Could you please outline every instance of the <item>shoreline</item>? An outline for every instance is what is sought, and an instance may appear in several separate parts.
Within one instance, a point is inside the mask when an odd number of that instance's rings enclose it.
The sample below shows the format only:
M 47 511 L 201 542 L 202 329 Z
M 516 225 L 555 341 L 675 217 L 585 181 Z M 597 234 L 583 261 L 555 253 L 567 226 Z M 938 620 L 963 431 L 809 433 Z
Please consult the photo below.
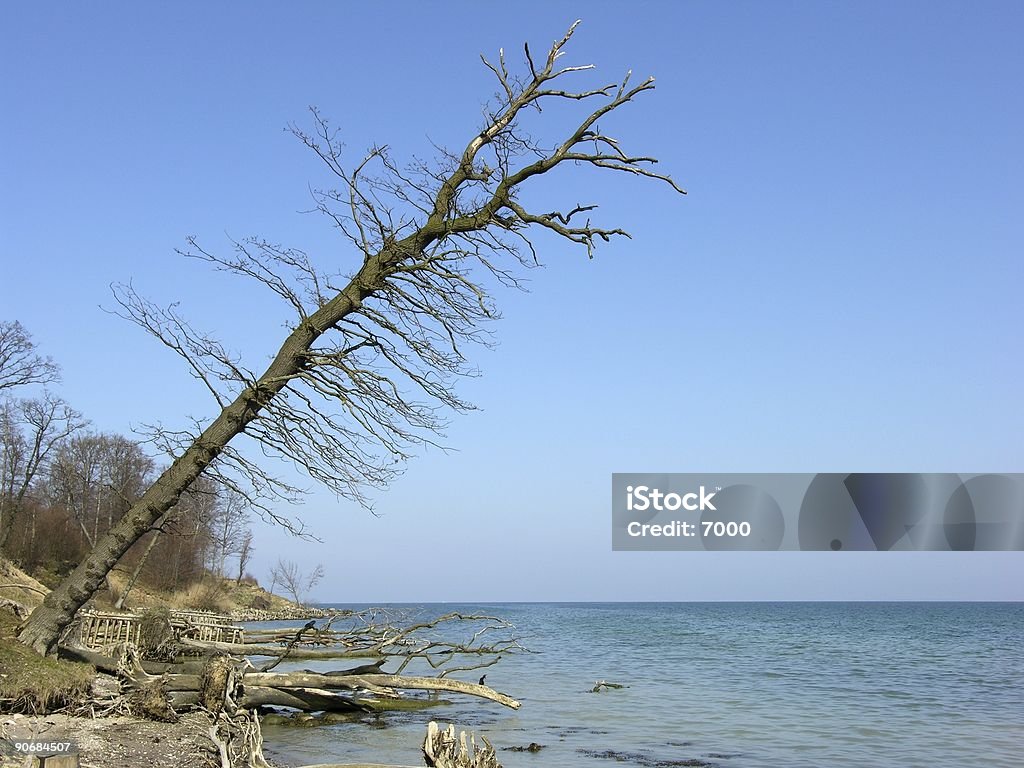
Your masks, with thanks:
M 191 711 L 182 714 L 178 722 L 172 723 L 155 721 L 133 716 L 119 715 L 91 717 L 87 714 L 56 713 L 47 715 L 0 714 L 0 737 L 7 739 L 27 739 L 51 742 L 71 741 L 76 748 L 68 754 L 77 754 L 80 768 L 110 768 L 114 766 L 144 766 L 148 768 L 220 768 L 219 752 L 207 733 L 213 721 L 206 712 Z M 399 765 L 387 763 L 337 762 L 297 765 L 267 756 L 269 768 L 419 768 L 414 765 Z M 9 754 L 0 749 L 0 768 L 23 768 L 26 759 L 17 753 Z
M 152 768 L 175 768 L 180 765 L 219 768 L 218 750 L 208 735 L 211 720 L 205 712 L 194 711 L 181 714 L 179 721 L 172 723 L 153 721 L 134 716 L 119 715 L 100 717 L 62 713 L 43 715 L 7 714 L 0 716 L 0 730 L 7 739 L 31 739 L 51 742 L 71 741 L 77 749 L 80 768 L 108 768 L 119 765 Z M 0 767 L 20 768 L 25 762 L 21 756 L 0 757 Z
M 347 612 L 339 609 L 328 609 L 313 607 L 306 607 L 295 605 L 293 607 L 272 609 L 244 608 L 232 610 L 227 614 L 231 621 L 244 623 L 318 619 L 327 618 L 337 615 L 342 615 Z

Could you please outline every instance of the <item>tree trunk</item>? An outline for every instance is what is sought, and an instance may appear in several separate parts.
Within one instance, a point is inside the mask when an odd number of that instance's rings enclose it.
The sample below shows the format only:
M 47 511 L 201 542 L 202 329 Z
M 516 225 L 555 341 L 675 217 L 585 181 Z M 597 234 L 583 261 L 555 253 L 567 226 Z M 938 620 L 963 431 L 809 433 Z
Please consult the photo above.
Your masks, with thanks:
M 25 497 L 28 489 L 28 478 L 16 495 L 15 495 L 7 506 L 7 512 L 0 520 L 0 552 L 5 551 L 16 520 L 23 510 Z
M 294 646 L 288 650 L 287 656 L 289 660 L 319 660 L 349 658 L 357 659 L 376 658 L 380 656 L 381 650 L 376 647 L 349 649 L 342 647 L 326 647 L 314 648 Z M 280 645 L 256 643 L 231 643 L 215 641 L 203 641 L 190 638 L 182 638 L 181 641 L 184 645 L 208 651 L 216 651 L 242 655 L 280 656 L 285 649 Z
M 154 534 L 135 568 L 123 592 L 118 598 L 114 605 L 115 610 L 121 610 L 128 595 L 134 586 L 150 554 L 158 541 L 162 531 L 158 529 Z
M 352 697 L 325 689 L 307 688 L 292 688 L 285 690 L 268 687 L 246 685 L 238 704 L 244 708 L 253 708 L 261 706 L 282 706 L 306 711 L 343 712 L 363 712 L 372 711 L 371 707 L 361 704 Z
M 323 396 L 347 400 L 348 384 L 329 370 L 344 363 L 350 353 L 368 345 L 437 404 L 458 410 L 465 407 L 444 382 L 465 369 L 460 341 L 477 340 L 477 324 L 493 317 L 486 291 L 470 278 L 479 269 L 506 285 L 517 285 L 514 274 L 488 261 L 487 252 L 510 255 L 525 265 L 530 258 L 504 237 L 517 238 L 537 257 L 525 230 L 543 227 L 593 253 L 594 242 L 629 235 L 625 230 L 600 228 L 573 218 L 596 207 L 578 205 L 570 211 L 532 214 L 516 200 L 520 187 L 563 164 L 601 168 L 665 182 L 678 193 L 686 194 L 670 177 L 650 169 L 653 157 L 628 155 L 596 125 L 601 118 L 655 87 L 653 77 L 631 87 L 628 79 L 593 90 L 574 92 L 551 85 L 555 80 L 590 67 L 555 67 L 578 22 L 551 47 L 539 70 L 526 50 L 531 75 L 521 80 L 485 61 L 508 95 L 484 129 L 474 135 L 451 169 L 441 169 L 420 185 L 393 167 L 383 148 L 374 149 L 350 175 L 339 167 L 340 147 L 322 118 L 312 136 L 292 130 L 348 186 L 353 233 L 331 208 L 332 193 L 314 193 L 318 208 L 333 219 L 362 252 L 363 263 L 349 283 L 329 300 L 320 291 L 332 282 L 299 257 L 256 244 L 270 258 L 296 272 L 299 290 L 241 247 L 237 260 L 218 258 L 199 249 L 198 257 L 267 285 L 297 309 L 300 319 L 262 376 L 252 385 L 246 373 L 233 378 L 243 389 L 115 525 L 98 539 L 92 552 L 28 619 L 21 640 L 41 652 L 48 652 L 118 559 L 168 511 L 185 491 L 242 431 L 298 377 Z M 366 389 L 367 406 L 357 406 L 355 419 L 373 444 L 392 450 L 407 441 L 420 442 L 419 430 L 437 431 L 443 423 L 430 416 L 434 408 L 403 399 L 402 387 L 371 368 L 356 375 L 357 390 Z M 320 465 L 323 448 L 311 448 L 271 429 L 264 445 L 275 446 L 330 485 L 332 473 L 362 455 L 361 447 L 349 448 L 348 432 L 314 409 L 285 405 L 280 407 L 281 429 L 312 420 L 328 424 L 303 436 L 308 439 L 323 435 L 342 444 Z M 548 100 L 582 100 L 598 96 L 608 97 L 550 150 L 542 150 L 514 128 L 521 113 Z M 167 325 L 130 298 L 120 303 L 132 319 L 184 356 L 204 380 L 202 360 L 235 367 L 216 350 L 191 352 L 174 346 L 177 319 L 165 316 Z M 362 310 L 374 332 L 356 323 L 351 345 L 314 353 L 316 340 L 361 308 L 365 299 L 390 286 L 394 290 L 382 309 Z M 398 191 L 385 192 L 427 219 L 417 229 L 405 212 L 389 223 L 391 211 L 376 195 L 393 184 Z M 363 190 L 361 170 L 370 161 L 383 163 L 384 179 Z M 495 172 L 480 153 L 489 146 L 502 167 Z M 235 314 L 241 320 L 249 308 L 243 305 Z M 370 460 L 367 471 L 381 472 Z M 308 315 L 304 304 L 319 307 Z M 430 248 L 447 240 L 449 248 Z
M 254 386 L 248 387 L 231 402 L 140 498 L 116 525 L 100 537 L 87 557 L 45 600 L 31 615 L 19 635 L 21 642 L 44 654 L 51 651 L 80 608 L 96 592 L 108 573 L 129 548 L 154 526 L 161 517 L 178 502 L 181 495 L 223 451 L 226 445 L 256 419 L 264 405 L 275 397 L 307 363 L 307 353 L 321 335 L 359 307 L 364 299 L 380 286 L 390 265 L 399 261 L 407 253 L 420 251 L 442 232 L 436 230 L 428 237 L 420 231 L 368 259 L 346 288 L 313 314 L 290 334 L 265 372 Z
M 244 685 L 250 685 L 289 689 L 299 688 L 367 690 L 378 695 L 387 695 L 387 689 L 399 688 L 413 690 L 441 691 L 461 693 L 487 699 L 513 709 L 520 708 L 520 702 L 485 685 L 464 682 L 456 679 L 383 674 L 339 675 L 298 672 L 281 673 L 246 672 L 243 678 Z
M 157 522 L 177 501 L 181 494 L 219 454 L 228 440 L 240 431 L 256 414 L 247 414 L 246 401 L 240 398 L 223 412 L 193 445 L 163 473 L 118 524 L 100 538 L 88 556 L 45 600 L 31 615 L 18 639 L 44 655 L 52 650 L 64 629 L 71 623 L 78 610 L 97 590 L 111 569 L 127 550 Z

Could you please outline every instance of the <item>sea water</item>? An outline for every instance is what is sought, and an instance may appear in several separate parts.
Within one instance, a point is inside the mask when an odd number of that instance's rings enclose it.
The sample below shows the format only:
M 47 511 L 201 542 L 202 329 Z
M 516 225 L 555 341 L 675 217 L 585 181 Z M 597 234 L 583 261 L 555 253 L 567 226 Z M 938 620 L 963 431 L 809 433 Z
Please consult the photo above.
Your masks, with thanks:
M 419 747 L 430 718 L 487 735 L 506 768 L 553 766 L 592 768 L 617 765 L 747 768 L 963 766 L 1024 767 L 1024 603 L 575 603 L 400 606 L 418 620 L 454 610 L 492 614 L 511 621 L 531 653 L 505 656 L 495 667 L 454 675 L 473 683 L 485 671 L 490 686 L 523 702 L 518 712 L 478 698 L 449 695 L 454 704 L 417 712 L 367 716 L 364 721 L 313 728 L 265 727 L 268 756 L 290 765 L 352 761 L 422 766 Z M 283 664 L 279 668 L 341 669 L 349 664 L 338 661 Z M 533 742 L 544 746 L 535 753 L 502 750 Z M 594 693 L 591 689 L 601 680 L 626 686 Z

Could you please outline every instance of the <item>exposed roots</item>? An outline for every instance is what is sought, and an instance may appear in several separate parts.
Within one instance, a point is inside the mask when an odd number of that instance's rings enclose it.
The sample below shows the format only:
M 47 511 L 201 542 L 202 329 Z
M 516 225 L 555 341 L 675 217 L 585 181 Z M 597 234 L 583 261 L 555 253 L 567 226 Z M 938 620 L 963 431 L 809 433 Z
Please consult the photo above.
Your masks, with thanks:
M 457 738 L 454 725 L 449 725 L 443 732 L 435 721 L 430 721 L 422 748 L 426 765 L 435 768 L 502 768 L 497 759 L 494 748 L 484 736 L 480 735 L 481 745 L 477 744 L 474 734 L 460 731 Z
M 270 768 L 263 754 L 262 747 L 263 739 L 258 716 L 253 710 L 240 710 L 233 715 L 222 712 L 218 715 L 215 722 L 209 729 L 210 738 L 219 750 L 221 768 L 237 768 L 241 766 L 248 768 Z

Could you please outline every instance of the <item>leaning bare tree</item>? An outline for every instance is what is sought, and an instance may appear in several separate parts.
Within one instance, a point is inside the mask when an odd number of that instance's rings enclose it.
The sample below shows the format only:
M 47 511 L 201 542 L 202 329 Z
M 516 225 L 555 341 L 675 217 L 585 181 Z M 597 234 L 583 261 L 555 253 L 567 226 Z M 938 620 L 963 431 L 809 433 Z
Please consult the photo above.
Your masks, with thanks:
M 177 458 L 83 562 L 31 616 L 20 635 L 23 642 L 46 653 L 123 553 L 152 527 L 203 472 L 238 486 L 243 476 L 256 483 L 245 491 L 288 491 L 252 462 L 234 440 L 243 434 L 258 441 L 263 451 L 286 456 L 340 495 L 361 500 L 365 485 L 385 485 L 415 445 L 435 442 L 447 412 L 469 408 L 453 389 L 454 380 L 469 371 L 465 345 L 486 340 L 480 326 L 496 315 L 488 286 L 518 284 L 518 269 L 537 263 L 530 233 L 547 230 L 592 252 L 597 242 L 628 235 L 622 228 L 603 228 L 590 222 L 595 205 L 572 205 L 550 212 L 531 212 L 521 201 L 520 191 L 559 166 L 587 167 L 658 180 L 683 193 L 670 177 L 655 170 L 656 158 L 632 154 L 597 124 L 654 86 L 653 77 L 634 85 L 628 75 L 619 83 L 575 90 L 569 82 L 593 66 L 561 66 L 563 51 L 577 24 L 537 62 L 526 47 L 522 75 L 512 74 L 502 52 L 495 64 L 484 60 L 501 87 L 481 126 L 460 153 L 444 154 L 435 165 L 402 166 L 385 147 L 377 147 L 351 169 L 342 161 L 342 147 L 326 120 L 313 110 L 313 131 L 292 130 L 333 175 L 335 187 L 314 192 L 316 204 L 354 248 L 354 265 L 348 274 L 331 274 L 307 254 L 257 238 L 238 242 L 230 255 L 216 255 L 191 241 L 188 255 L 208 261 L 217 268 L 254 279 L 284 300 L 295 313 L 294 325 L 263 373 L 250 371 L 218 341 L 188 325 L 173 309 L 156 307 L 126 286 L 117 295 L 124 314 L 182 356 L 222 409 L 210 423 L 189 433 L 161 434 Z M 524 125 L 546 102 L 596 105 L 559 139 L 549 144 L 533 137 Z

